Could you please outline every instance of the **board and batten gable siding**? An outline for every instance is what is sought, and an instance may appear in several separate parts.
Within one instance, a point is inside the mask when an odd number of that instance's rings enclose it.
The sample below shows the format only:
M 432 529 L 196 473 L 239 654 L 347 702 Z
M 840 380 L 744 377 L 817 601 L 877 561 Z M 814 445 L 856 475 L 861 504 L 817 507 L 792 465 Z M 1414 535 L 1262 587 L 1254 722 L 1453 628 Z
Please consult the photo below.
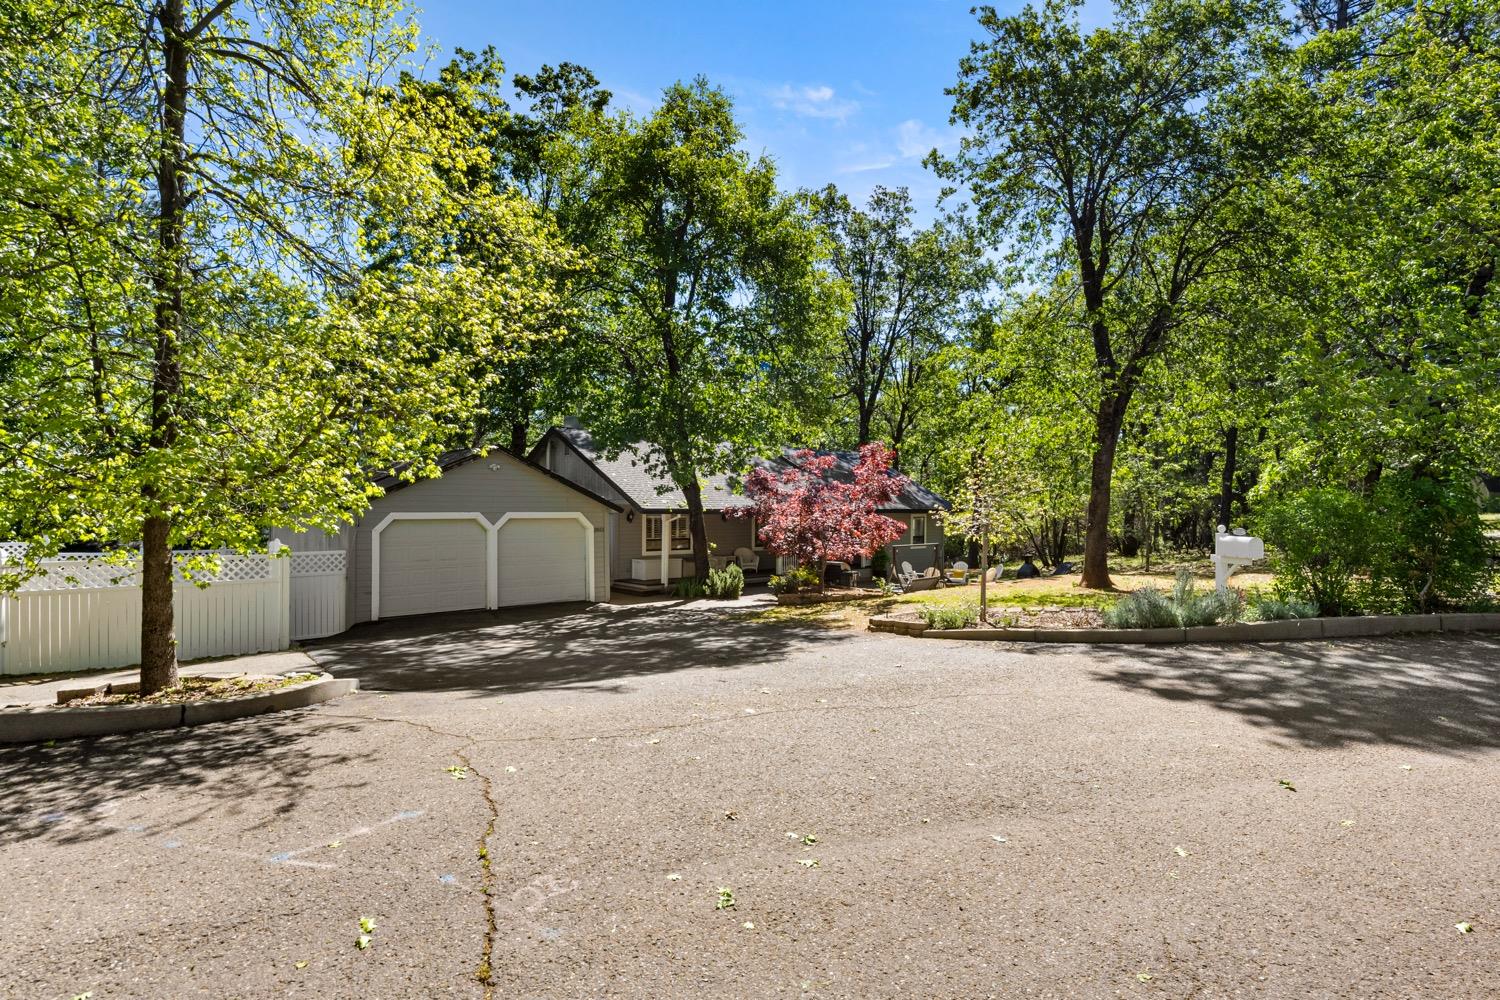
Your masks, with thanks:
M 540 464 L 553 472 L 593 493 L 625 507 L 630 505 L 629 499 L 619 492 L 608 479 L 593 464 L 582 457 L 565 442 L 554 437 L 549 439 L 540 456 Z
M 375 500 L 349 535 L 349 621 L 355 623 L 371 620 L 372 531 L 390 513 L 479 513 L 492 523 L 510 512 L 581 513 L 594 527 L 595 600 L 609 600 L 609 561 L 606 545 L 608 507 L 503 452 L 494 452 L 446 471 L 441 477 L 414 482 Z M 506 567 L 499 567 L 503 579 Z

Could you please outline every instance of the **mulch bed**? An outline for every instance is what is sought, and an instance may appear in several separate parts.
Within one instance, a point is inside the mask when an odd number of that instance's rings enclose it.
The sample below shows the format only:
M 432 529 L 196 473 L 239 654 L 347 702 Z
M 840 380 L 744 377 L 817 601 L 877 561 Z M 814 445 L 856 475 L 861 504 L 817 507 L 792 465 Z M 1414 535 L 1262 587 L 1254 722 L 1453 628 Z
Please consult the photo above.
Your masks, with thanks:
M 221 700 L 271 691 L 317 679 L 319 674 L 309 672 L 295 675 L 260 677 L 241 676 L 224 678 L 204 677 L 182 677 L 178 686 L 147 696 L 140 696 L 136 691 L 138 685 L 133 683 L 116 685 L 77 697 L 69 698 L 62 703 L 69 707 L 116 705 L 158 705 Z

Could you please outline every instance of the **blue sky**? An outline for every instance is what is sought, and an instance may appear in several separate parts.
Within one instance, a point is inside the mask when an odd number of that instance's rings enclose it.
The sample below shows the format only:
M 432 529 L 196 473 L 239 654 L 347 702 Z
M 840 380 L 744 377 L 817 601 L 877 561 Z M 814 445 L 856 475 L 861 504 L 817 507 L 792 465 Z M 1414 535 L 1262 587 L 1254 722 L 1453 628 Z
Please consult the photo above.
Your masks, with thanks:
M 831 182 L 858 199 L 877 185 L 909 187 L 924 215 L 930 214 L 941 184 L 919 162 L 931 147 L 952 148 L 957 135 L 948 124 L 949 102 L 942 91 L 955 80 L 957 63 L 977 33 L 970 0 L 766 3 L 557 0 L 530 2 L 467 0 L 427 0 L 419 17 L 428 43 L 439 47 L 439 61 L 457 45 L 474 50 L 493 44 L 511 72 L 535 70 L 540 64 L 570 61 L 589 67 L 626 107 L 643 112 L 654 105 L 663 87 L 701 73 L 733 95 L 750 153 L 767 153 L 777 162 L 784 187 L 819 187 Z M 1014 1 L 995 5 L 1003 10 L 1020 8 Z

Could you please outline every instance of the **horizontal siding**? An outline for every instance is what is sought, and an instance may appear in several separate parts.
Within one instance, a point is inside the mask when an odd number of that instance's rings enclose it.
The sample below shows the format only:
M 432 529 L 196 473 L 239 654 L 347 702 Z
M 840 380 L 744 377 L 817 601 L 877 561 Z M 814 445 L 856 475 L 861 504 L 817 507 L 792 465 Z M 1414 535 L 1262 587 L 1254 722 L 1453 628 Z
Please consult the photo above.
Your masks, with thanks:
M 478 512 L 492 523 L 508 512 L 580 512 L 595 526 L 595 592 L 597 600 L 608 600 L 608 561 L 606 550 L 607 507 L 502 451 L 494 453 L 452 469 L 438 478 L 415 482 L 375 500 L 350 534 L 349 606 L 351 623 L 371 620 L 371 542 L 373 529 L 389 514 L 399 512 Z

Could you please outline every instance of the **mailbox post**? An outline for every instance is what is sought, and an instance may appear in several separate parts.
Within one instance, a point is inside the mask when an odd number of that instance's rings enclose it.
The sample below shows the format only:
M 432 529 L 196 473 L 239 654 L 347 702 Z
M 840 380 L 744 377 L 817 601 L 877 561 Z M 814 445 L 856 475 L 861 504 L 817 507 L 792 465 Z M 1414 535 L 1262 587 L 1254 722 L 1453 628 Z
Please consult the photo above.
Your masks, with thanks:
M 1264 558 L 1264 544 L 1261 538 L 1247 535 L 1243 528 L 1230 532 L 1225 525 L 1218 525 L 1215 542 L 1215 550 L 1212 560 L 1214 564 L 1216 588 L 1221 593 L 1228 592 L 1228 578 L 1237 570 Z

